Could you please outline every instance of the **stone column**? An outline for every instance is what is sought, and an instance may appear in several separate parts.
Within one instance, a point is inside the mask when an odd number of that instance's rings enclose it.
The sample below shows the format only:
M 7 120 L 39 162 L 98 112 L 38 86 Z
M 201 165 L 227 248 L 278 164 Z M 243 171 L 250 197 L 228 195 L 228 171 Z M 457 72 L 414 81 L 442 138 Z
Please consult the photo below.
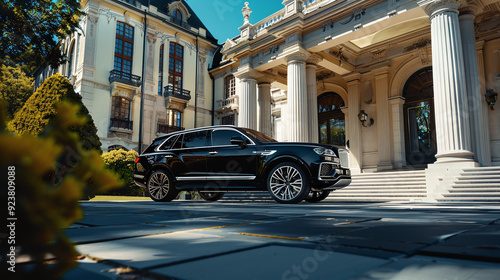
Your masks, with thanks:
M 434 83 L 434 98 L 436 117 L 437 156 L 437 163 L 464 162 L 473 162 L 473 154 L 471 150 L 470 128 L 467 115 L 468 107 L 465 69 L 458 17 L 459 0 L 436 0 L 426 7 L 426 12 L 430 15 L 431 23 L 433 77 Z
M 253 129 L 257 130 L 257 109 L 256 86 L 256 80 L 251 77 L 243 77 L 239 79 L 241 83 L 241 88 L 239 100 L 239 113 L 238 126 L 241 127 Z
M 288 68 L 287 75 L 288 99 L 289 129 L 289 135 L 288 140 L 291 142 L 309 142 L 309 123 L 306 80 L 306 59 L 308 54 L 298 53 L 298 54 L 287 57 Z
M 309 129 L 309 142 L 314 143 L 319 143 L 318 118 L 317 93 L 317 83 L 316 76 L 317 64 L 323 59 L 317 55 L 311 55 L 307 61 L 306 68 L 307 97 L 308 105 Z
M 348 135 L 347 136 L 347 140 L 349 141 L 350 161 L 350 168 L 353 174 L 361 173 L 362 165 L 362 141 L 361 124 L 358 119 L 358 115 L 360 111 L 360 100 L 361 86 L 360 79 L 361 75 L 356 73 L 345 78 L 347 82 L 348 90 L 348 113 L 346 116 L 346 120 L 348 117 L 349 123 L 346 123 Z
M 461 11 L 459 18 L 460 27 L 464 57 L 467 92 L 467 97 L 469 104 L 469 117 L 470 122 L 472 151 L 474 152 L 475 160 L 484 166 L 488 161 L 488 156 L 485 145 L 485 133 L 483 125 L 484 121 L 483 118 L 481 88 L 479 77 L 479 72 L 474 27 L 474 14 L 473 7 L 469 6 L 467 10 Z
M 483 143 L 485 151 L 490 151 L 491 147 L 490 136 L 489 111 L 490 111 L 485 99 L 485 95 L 481 94 L 482 109 L 483 115 L 483 122 L 482 126 L 485 134 L 484 138 L 485 138 Z M 485 68 L 483 46 L 484 48 L 484 41 L 479 41 L 481 42 L 477 42 L 476 47 L 478 55 L 479 77 L 481 77 L 480 83 L 481 87 L 481 93 L 486 92 Z M 486 157 L 486 162 L 483 164 L 486 166 L 491 166 L 491 155 L 489 152 Z
M 393 159 L 395 168 L 401 168 L 406 165 L 405 143 L 404 126 L 404 108 L 403 106 L 405 102 L 404 98 L 400 97 L 389 98 L 389 103 L 391 104 L 392 112 L 392 128 L 393 141 L 394 157 Z
M 268 136 L 271 136 L 272 132 L 271 127 L 271 84 L 268 82 L 263 82 L 258 84 L 258 100 L 257 104 L 258 108 L 257 113 L 258 111 L 258 131 L 262 132 Z
M 388 75 L 389 67 L 387 66 L 375 70 L 375 91 L 376 97 L 377 119 L 376 128 L 377 126 L 378 150 L 378 157 L 379 159 L 377 169 L 379 171 L 392 169 L 391 157 L 390 120 L 388 93 L 389 89 L 388 84 Z

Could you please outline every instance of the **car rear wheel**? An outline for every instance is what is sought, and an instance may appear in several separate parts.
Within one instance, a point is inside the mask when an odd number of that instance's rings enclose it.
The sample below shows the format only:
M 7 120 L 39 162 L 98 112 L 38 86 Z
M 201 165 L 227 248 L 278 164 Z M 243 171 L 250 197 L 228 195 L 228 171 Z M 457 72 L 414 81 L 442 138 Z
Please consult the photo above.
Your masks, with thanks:
M 169 202 L 176 198 L 178 191 L 176 190 L 171 177 L 168 173 L 163 170 L 157 170 L 152 173 L 148 180 L 147 184 L 147 188 L 149 195 L 154 201 L 161 202 Z
M 330 191 L 311 191 L 305 199 L 305 201 L 312 203 L 320 202 L 321 201 L 328 197 L 330 193 Z
M 269 174 L 267 180 L 267 188 L 272 198 L 279 203 L 288 204 L 299 203 L 309 194 L 310 190 L 305 174 L 299 165 L 287 162 L 286 163 L 282 163 L 273 168 Z
M 220 199 L 224 196 L 224 192 L 212 192 L 200 191 L 199 193 L 200 197 L 206 201 L 210 202 L 214 202 Z

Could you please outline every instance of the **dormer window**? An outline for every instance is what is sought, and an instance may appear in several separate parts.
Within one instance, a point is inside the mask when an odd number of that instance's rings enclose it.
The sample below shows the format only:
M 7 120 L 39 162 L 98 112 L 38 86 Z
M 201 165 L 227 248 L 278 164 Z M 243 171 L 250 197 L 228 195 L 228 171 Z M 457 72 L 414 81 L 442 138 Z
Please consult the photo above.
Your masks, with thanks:
M 173 16 L 174 20 L 178 22 L 182 22 L 183 18 L 183 16 L 180 10 L 179 9 L 175 9 L 173 12 Z

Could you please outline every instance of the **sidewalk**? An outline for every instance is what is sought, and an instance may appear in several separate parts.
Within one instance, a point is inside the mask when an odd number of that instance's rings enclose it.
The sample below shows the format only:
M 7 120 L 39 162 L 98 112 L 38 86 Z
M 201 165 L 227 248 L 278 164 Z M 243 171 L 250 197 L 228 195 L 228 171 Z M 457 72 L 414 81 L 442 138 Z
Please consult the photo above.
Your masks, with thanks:
M 81 261 L 81 265 L 66 275 L 66 279 L 294 279 L 497 279 L 500 274 L 500 205 L 450 205 L 377 203 L 332 203 L 284 205 L 273 203 L 210 203 L 184 201 L 171 203 L 137 202 L 83 202 L 86 218 L 67 231 L 68 236 L 78 244 L 77 249 L 88 257 Z

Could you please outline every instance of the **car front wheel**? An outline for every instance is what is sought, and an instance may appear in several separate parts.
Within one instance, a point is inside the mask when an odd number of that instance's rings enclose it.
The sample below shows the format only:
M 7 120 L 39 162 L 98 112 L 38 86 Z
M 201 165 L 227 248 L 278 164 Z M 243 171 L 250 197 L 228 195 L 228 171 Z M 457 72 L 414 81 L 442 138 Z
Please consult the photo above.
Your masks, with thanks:
M 288 163 L 281 163 L 272 169 L 267 179 L 267 187 L 269 192 L 274 200 L 279 203 L 288 204 L 299 203 L 309 194 L 310 190 L 305 174 L 300 166 L 296 164 L 286 162 Z
M 305 199 L 305 201 L 312 203 L 320 202 L 321 201 L 328 197 L 330 193 L 330 191 L 311 191 Z
M 200 191 L 199 193 L 200 197 L 206 201 L 210 202 L 214 202 L 220 199 L 224 196 L 224 192 L 210 192 Z
M 178 192 L 173 185 L 173 181 L 170 175 L 166 172 L 162 170 L 159 170 L 152 173 L 148 180 L 147 184 L 147 188 L 149 195 L 154 201 L 161 202 L 169 202 L 176 198 Z

